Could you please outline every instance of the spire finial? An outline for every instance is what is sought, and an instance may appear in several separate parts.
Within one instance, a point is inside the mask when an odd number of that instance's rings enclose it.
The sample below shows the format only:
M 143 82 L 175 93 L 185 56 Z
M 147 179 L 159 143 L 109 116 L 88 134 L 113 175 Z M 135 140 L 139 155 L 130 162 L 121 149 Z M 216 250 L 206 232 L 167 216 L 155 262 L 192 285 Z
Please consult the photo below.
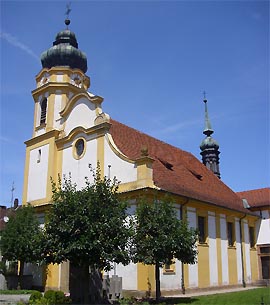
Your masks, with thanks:
M 13 181 L 11 189 L 11 207 L 12 207 L 14 192 L 15 188 L 14 181 Z
M 203 132 L 206 136 L 210 136 L 214 131 L 212 129 L 208 114 L 207 104 L 206 93 L 205 91 L 203 92 L 204 96 L 204 100 L 203 100 L 205 104 L 205 128 Z
M 206 91 L 203 91 L 204 101 L 206 101 Z
M 70 1 L 68 4 L 67 2 L 66 9 L 65 15 L 66 15 L 65 23 L 67 27 L 68 30 L 68 26 L 70 23 L 69 15 L 71 11 L 70 5 L 71 5 Z

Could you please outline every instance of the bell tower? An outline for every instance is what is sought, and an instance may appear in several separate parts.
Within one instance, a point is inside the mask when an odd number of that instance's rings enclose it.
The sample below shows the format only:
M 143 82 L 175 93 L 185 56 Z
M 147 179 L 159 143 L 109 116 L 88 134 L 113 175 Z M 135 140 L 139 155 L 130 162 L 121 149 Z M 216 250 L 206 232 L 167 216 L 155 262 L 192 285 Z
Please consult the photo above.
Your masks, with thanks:
M 220 178 L 219 162 L 219 145 L 217 141 L 213 139 L 211 135 L 215 132 L 212 129 L 208 114 L 207 101 L 205 97 L 203 101 L 205 105 L 205 127 L 203 132 L 206 136 L 204 140 L 202 141 L 200 146 L 203 164 L 209 169 L 219 178 Z
M 95 118 L 101 111 L 102 98 L 89 92 L 90 84 L 90 78 L 85 74 L 87 70 L 87 57 L 78 47 L 78 43 L 75 35 L 69 28 L 70 21 L 67 17 L 65 21 L 66 28 L 57 34 L 52 46 L 41 54 L 41 59 L 42 69 L 36 77 L 36 88 L 31 92 L 34 100 L 34 122 L 32 138 L 25 142 L 26 146 L 26 156 L 24 176 L 23 204 L 30 203 L 35 206 L 43 205 L 49 203 L 51 199 L 51 177 L 55 182 L 63 173 L 63 147 L 71 147 L 73 150 L 73 144 L 64 144 L 64 140 L 60 143 L 60 139 L 76 140 L 76 131 L 79 128 L 88 128 L 92 126 Z M 73 115 L 77 110 L 73 111 L 74 108 L 84 108 L 81 112 L 85 115 Z M 64 161 L 68 164 L 70 161 Z
M 41 56 L 42 69 L 36 78 L 36 83 L 37 87 L 32 93 L 35 103 L 34 130 L 33 136 L 37 136 L 55 129 L 60 129 L 61 121 L 59 114 L 60 111 L 65 105 L 72 95 L 76 93 L 77 91 L 86 90 L 90 87 L 90 78 L 85 75 L 87 68 L 87 60 L 86 56 L 82 51 L 78 49 L 78 45 L 76 37 L 74 33 L 68 29 L 68 25 L 70 24 L 70 20 L 66 18 L 65 23 L 67 28 L 56 35 L 56 37 L 52 47 L 42 53 Z

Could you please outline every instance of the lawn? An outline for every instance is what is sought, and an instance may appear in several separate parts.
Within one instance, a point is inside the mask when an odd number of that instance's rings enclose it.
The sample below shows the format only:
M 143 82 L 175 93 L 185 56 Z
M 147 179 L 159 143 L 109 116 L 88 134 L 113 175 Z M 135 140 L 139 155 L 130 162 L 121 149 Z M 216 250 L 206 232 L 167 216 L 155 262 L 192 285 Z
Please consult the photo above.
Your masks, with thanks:
M 168 300 L 164 301 L 168 304 L 178 304 L 207 305 L 270 305 L 270 291 L 269 287 L 267 288 L 259 288 L 238 292 L 219 294 L 210 295 L 206 296 L 186 297 Z
M 270 305 L 270 288 L 269 287 L 265 288 L 257 288 L 244 291 L 228 293 L 216 294 L 205 296 L 200 296 L 190 297 L 186 296 L 177 298 L 169 297 L 164 298 L 160 304 L 165 305 L 170 304 L 185 305 L 183 304 L 202 305 Z M 22 294 L 31 293 L 31 291 L 23 290 L 25 291 L 19 291 L 13 290 L 5 291 L 1 290 L 0 294 L 18 294 L 18 293 Z M 140 304 L 137 302 L 133 303 L 128 301 L 123 301 L 119 304 Z M 149 304 L 147 301 L 143 304 Z

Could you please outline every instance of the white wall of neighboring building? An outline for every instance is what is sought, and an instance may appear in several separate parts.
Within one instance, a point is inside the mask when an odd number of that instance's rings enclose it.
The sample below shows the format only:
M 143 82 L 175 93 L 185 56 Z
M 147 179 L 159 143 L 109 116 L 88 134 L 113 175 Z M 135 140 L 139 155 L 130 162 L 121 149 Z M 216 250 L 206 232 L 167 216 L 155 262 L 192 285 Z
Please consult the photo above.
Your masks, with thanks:
M 109 141 L 107 137 L 105 137 L 104 146 L 104 172 L 106 176 L 108 172 L 108 166 L 110 165 L 110 176 L 111 180 L 114 176 L 122 183 L 125 183 L 135 181 L 137 180 L 137 169 L 134 164 L 124 160 L 117 156 L 110 146 L 108 142 Z
M 28 179 L 27 198 L 27 202 L 40 199 L 47 197 L 46 196 L 47 179 L 48 173 L 48 168 L 49 148 L 49 144 L 36 148 L 30 151 L 30 155 L 29 170 Z
M 88 99 L 84 98 L 80 98 L 74 105 L 70 113 L 67 117 L 66 121 L 65 130 L 66 135 L 67 135 L 75 128 L 80 126 L 86 129 L 92 127 L 94 124 L 94 120 L 96 117 L 95 109 L 95 105 L 92 103 L 90 103 Z
M 71 172 L 71 177 L 73 182 L 76 182 L 78 189 L 79 189 L 85 186 L 85 177 L 88 177 L 90 182 L 93 182 L 93 178 L 89 168 L 90 163 L 95 169 L 97 162 L 97 154 L 96 156 L 97 148 L 97 140 L 95 139 L 95 135 L 90 136 L 86 137 L 82 134 L 78 134 L 73 141 L 73 142 L 66 145 L 63 151 L 62 174 L 68 177 Z M 75 140 L 83 136 L 86 140 L 86 150 L 84 156 L 78 160 L 74 158 L 73 151 L 73 143 L 77 142 Z
M 270 244 L 270 211 L 266 210 L 262 210 L 264 211 L 261 211 L 261 219 L 259 220 L 258 229 L 257 245 Z

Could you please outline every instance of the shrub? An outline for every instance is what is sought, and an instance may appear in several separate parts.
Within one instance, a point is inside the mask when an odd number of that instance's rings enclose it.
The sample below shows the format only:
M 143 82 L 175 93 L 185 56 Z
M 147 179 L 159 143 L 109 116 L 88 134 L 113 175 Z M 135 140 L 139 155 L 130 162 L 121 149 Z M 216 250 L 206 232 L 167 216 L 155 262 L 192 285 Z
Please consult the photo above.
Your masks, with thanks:
M 55 304 L 65 304 L 66 302 L 66 298 L 64 292 L 60 291 L 55 291 Z
M 56 301 L 56 292 L 57 291 L 49 290 L 45 292 L 44 297 L 46 300 L 47 298 L 48 304 L 57 304 Z
M 31 300 L 29 301 L 29 305 L 49 305 L 48 300 L 46 298 L 42 297 L 39 299 L 35 300 Z
M 29 301 L 33 301 L 33 302 L 41 299 L 42 297 L 42 293 L 39 291 L 34 291 L 36 290 L 32 291 L 31 295 L 30 296 Z
M 60 291 L 57 291 L 49 290 L 45 292 L 44 297 L 47 302 L 46 304 L 50 305 L 67 304 L 71 303 L 71 299 L 70 298 L 65 296 L 64 292 Z

